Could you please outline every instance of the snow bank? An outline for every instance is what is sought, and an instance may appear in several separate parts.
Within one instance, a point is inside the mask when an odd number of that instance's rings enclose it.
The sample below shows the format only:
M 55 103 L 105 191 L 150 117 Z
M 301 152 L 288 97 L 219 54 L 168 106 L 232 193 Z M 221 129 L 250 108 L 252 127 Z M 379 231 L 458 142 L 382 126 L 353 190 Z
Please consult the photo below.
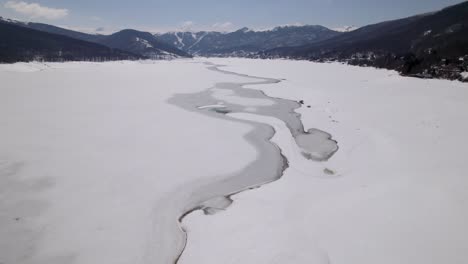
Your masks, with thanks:
M 468 80 L 468 72 L 463 72 L 460 74 L 463 80 Z
M 47 69 L 49 66 L 46 64 L 38 62 L 34 62 L 28 63 L 18 62 L 20 63 L 8 64 L 0 64 L 0 71 L 3 72 L 20 72 L 24 73 L 25 72 L 35 72 Z

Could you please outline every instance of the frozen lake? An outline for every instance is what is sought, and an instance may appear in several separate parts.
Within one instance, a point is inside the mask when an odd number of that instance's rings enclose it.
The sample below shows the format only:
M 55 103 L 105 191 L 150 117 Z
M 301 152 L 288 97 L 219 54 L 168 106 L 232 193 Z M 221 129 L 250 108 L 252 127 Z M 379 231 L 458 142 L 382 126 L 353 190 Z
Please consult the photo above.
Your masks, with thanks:
M 17 64 L 0 66 L 0 245 L 0 263 L 196 263 L 463 263 L 468 257 L 468 189 L 465 137 L 468 131 L 467 118 L 468 86 L 458 82 L 404 78 L 391 71 L 310 62 L 233 59 L 197 59 L 147 62 Z

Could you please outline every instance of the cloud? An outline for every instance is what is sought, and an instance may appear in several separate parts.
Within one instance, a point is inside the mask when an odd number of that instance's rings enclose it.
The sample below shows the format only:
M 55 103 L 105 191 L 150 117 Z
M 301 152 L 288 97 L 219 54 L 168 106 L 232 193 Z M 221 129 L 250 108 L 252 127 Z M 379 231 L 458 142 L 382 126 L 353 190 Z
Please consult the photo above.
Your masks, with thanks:
M 222 23 L 218 22 L 212 25 L 213 30 L 214 29 L 221 30 L 227 30 L 232 28 L 233 27 L 233 23 L 229 22 L 224 22 Z
M 200 24 L 194 21 L 189 20 L 181 22 L 176 26 L 174 27 L 157 28 L 153 28 L 147 31 L 160 33 L 171 32 L 192 32 L 205 31 L 209 31 L 228 32 L 234 30 L 234 24 L 230 22 L 217 22 L 213 24 Z
M 11 9 L 19 13 L 30 17 L 31 18 L 43 18 L 52 20 L 56 19 L 60 19 L 65 17 L 69 15 L 69 10 L 65 9 L 52 8 L 43 6 L 37 3 L 29 3 L 22 1 L 9 1 L 4 4 L 5 8 Z
M 89 27 L 75 26 L 63 25 L 59 24 L 56 26 L 70 30 L 81 32 L 89 34 L 98 34 L 107 35 L 112 34 L 124 28 L 110 28 L 101 26 L 95 27 Z
M 192 29 L 195 24 L 193 21 L 185 21 L 181 23 L 181 29 L 184 30 L 188 31 Z

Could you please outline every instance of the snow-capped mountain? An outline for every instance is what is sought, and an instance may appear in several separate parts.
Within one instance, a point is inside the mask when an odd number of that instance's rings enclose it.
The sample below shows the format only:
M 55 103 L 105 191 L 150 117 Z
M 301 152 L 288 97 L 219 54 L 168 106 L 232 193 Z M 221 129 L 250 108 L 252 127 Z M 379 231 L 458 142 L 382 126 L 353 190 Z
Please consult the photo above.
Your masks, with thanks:
M 287 26 L 279 27 L 269 30 L 255 30 L 244 27 L 234 32 L 227 33 L 217 32 L 171 32 L 163 34 L 156 34 L 157 38 L 174 45 L 190 54 L 210 56 L 221 55 L 236 55 L 240 56 L 255 53 L 260 51 L 279 47 L 303 45 L 320 41 L 339 35 L 340 33 L 321 26 L 315 26 L 310 25 L 306 26 Z
M 166 43 L 157 39 L 153 34 L 146 32 L 128 29 L 110 35 L 98 40 L 97 42 L 113 48 L 124 50 L 150 58 L 154 59 L 167 58 L 190 57 L 190 55 L 171 44 Z
M 213 32 L 168 32 L 170 33 L 159 34 L 155 34 L 155 37 L 159 39 L 175 46 L 178 48 L 188 52 L 192 50 L 205 36 L 210 35 L 220 35 L 223 33 Z

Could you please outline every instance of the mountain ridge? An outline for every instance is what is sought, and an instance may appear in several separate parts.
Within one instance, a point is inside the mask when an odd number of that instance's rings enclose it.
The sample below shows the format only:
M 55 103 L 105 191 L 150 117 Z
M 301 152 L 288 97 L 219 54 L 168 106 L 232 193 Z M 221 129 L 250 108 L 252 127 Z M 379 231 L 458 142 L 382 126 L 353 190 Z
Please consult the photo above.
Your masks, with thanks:
M 162 40 L 188 52 L 195 55 L 208 56 L 225 56 L 229 55 L 240 56 L 244 56 L 275 47 L 292 46 L 315 42 L 336 36 L 340 33 L 319 25 L 311 25 L 297 26 L 280 26 L 267 30 L 255 30 L 245 27 L 232 32 L 226 32 L 206 31 L 192 32 L 188 31 L 184 32 L 172 32 L 156 34 L 156 36 Z
M 63 28 L 52 25 L 41 23 L 27 22 L 23 22 L 15 20 L 1 18 L 0 21 L 48 33 L 61 35 L 80 40 L 103 45 L 113 49 L 117 49 L 141 56 L 142 57 L 152 59 L 162 59 L 182 57 L 191 57 L 190 55 L 164 42 L 162 42 L 155 38 L 151 33 L 130 29 L 124 30 L 108 35 L 94 34 L 90 34 Z
M 266 58 L 279 58 L 302 59 L 316 61 L 341 61 L 354 65 L 371 66 L 396 70 L 405 75 L 427 78 L 436 77 L 452 79 L 460 78 L 460 73 L 468 71 L 468 1 L 437 11 L 394 20 L 386 21 L 366 26 L 330 39 L 315 43 L 294 47 L 281 47 L 259 53 L 257 57 Z
M 7 63 L 11 63 L 21 61 L 44 60 L 49 61 L 66 61 L 89 60 L 97 61 L 139 59 L 141 57 L 135 54 L 115 49 L 110 48 L 100 44 L 85 41 L 72 38 L 62 35 L 45 32 L 29 28 L 13 23 L 7 23 L 2 20 L 0 22 L 0 62 Z

